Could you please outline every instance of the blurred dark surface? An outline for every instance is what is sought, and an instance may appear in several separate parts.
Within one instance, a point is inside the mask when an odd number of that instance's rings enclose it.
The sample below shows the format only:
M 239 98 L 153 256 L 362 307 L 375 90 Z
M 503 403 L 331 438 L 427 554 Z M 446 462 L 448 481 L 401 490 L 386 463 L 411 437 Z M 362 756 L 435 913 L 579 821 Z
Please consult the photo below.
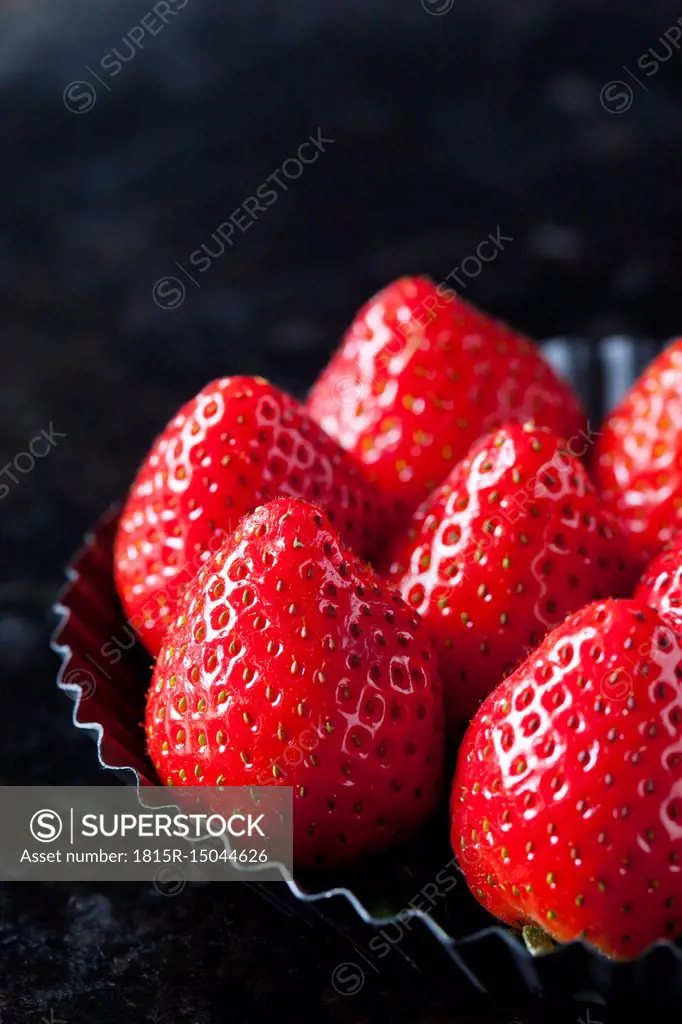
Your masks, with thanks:
M 671 42 L 681 9 L 671 2 L 548 0 L 238 0 L 174 0 L 164 28 L 154 16 L 138 47 L 123 40 L 154 7 L 140 2 L 0 0 L 0 353 L 0 470 L 9 464 L 17 483 L 0 473 L 1 781 L 104 784 L 89 739 L 70 730 L 68 700 L 54 690 L 55 658 L 47 652 L 50 602 L 64 565 L 88 524 L 122 494 L 154 434 L 179 404 L 218 373 L 258 372 L 302 395 L 361 302 L 390 279 L 404 272 L 428 272 L 440 281 L 492 231 L 514 239 L 467 287 L 463 295 L 538 337 L 626 332 L 663 341 L 682 326 L 682 55 Z M 126 887 L 12 887 L 0 891 L 0 1021 L 145 1021 L 197 1024 L 279 1019 L 283 1007 L 307 1020 L 468 1020 L 456 999 L 427 991 L 415 977 L 369 979 L 361 994 L 343 998 L 331 988 L 331 971 L 345 956 L 337 939 L 288 920 L 241 887 L 196 889 L 174 899 Z M 189 258 L 223 222 L 319 129 L 332 142 L 273 202 L 204 273 L 195 273 Z M 184 301 L 164 309 L 153 300 L 154 283 L 171 275 L 184 281 Z M 55 431 L 56 445 L 27 472 L 29 443 L 43 431 Z M 114 76 L 115 50 L 130 58 Z M 604 1007 L 591 1020 L 609 1019 Z

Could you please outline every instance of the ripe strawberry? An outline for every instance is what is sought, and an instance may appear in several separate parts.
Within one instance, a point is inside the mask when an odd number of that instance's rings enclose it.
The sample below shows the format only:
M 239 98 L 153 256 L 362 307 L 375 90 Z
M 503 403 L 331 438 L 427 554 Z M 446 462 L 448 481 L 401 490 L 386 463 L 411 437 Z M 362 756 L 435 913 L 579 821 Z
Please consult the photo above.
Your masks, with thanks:
M 323 507 L 358 554 L 368 555 L 373 549 L 378 519 L 376 496 L 350 457 L 313 422 L 299 403 L 261 378 L 235 377 L 213 381 L 179 411 L 154 444 L 138 474 L 123 511 L 115 547 L 115 578 L 125 611 L 152 654 L 157 654 L 167 625 L 173 616 L 178 595 L 208 556 L 236 526 L 243 515 L 269 499 L 283 494 L 305 498 Z
M 631 540 L 633 548 L 641 555 L 642 566 L 657 554 L 682 522 L 682 337 L 673 343 L 647 368 L 603 426 L 601 435 L 594 450 L 594 474 L 602 498 L 617 516 Z
M 638 587 L 635 591 L 633 597 L 656 609 L 662 618 L 674 628 L 682 630 L 682 532 L 678 532 L 647 568 Z
M 505 421 L 533 419 L 568 438 L 576 436 L 584 426 L 584 415 L 568 384 L 560 382 L 532 342 L 426 278 L 399 278 L 363 306 L 337 351 L 310 393 L 307 405 L 314 419 L 362 463 L 393 510 L 397 525 L 403 524 L 419 503 L 435 488 L 479 436 Z
M 351 861 L 364 852 L 381 850 L 413 831 L 432 810 L 439 793 L 443 756 L 442 687 L 425 629 L 395 591 L 378 581 L 370 567 L 356 560 L 316 506 L 282 497 L 254 511 L 200 571 L 179 602 L 180 614 L 161 651 L 148 697 L 146 727 L 149 753 L 162 781 L 176 785 L 282 785 L 294 787 L 295 859 L 302 866 L 327 866 Z
M 610 957 L 636 957 L 657 939 L 673 939 L 682 929 L 682 651 L 679 638 L 654 611 L 634 600 L 608 601 L 584 608 L 551 633 L 523 665 L 488 697 L 469 727 L 460 750 L 451 798 L 452 842 L 470 888 L 482 904 L 503 921 L 514 926 L 536 924 L 561 943 L 581 938 Z
M 415 514 L 412 529 L 392 565 L 391 574 L 406 601 L 424 618 L 441 657 L 448 721 L 453 730 L 461 719 L 469 720 L 479 703 L 548 631 L 583 604 L 597 597 L 629 595 L 636 578 L 625 559 L 625 544 L 603 512 L 583 464 L 567 452 L 565 443 L 550 431 L 530 424 L 510 424 L 479 440 L 443 484 Z

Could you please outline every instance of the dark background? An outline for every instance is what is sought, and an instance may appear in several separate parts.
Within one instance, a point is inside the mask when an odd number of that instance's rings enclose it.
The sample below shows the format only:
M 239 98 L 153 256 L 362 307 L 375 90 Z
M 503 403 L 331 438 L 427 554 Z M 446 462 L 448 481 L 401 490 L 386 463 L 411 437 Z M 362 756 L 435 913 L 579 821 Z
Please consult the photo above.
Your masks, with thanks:
M 218 373 L 258 372 L 302 395 L 363 299 L 401 272 L 428 272 L 439 281 L 496 228 L 515 240 L 467 286 L 465 296 L 537 337 L 626 332 L 663 341 L 682 326 L 682 54 L 676 51 L 648 78 L 636 62 L 650 47 L 666 58 L 660 38 L 682 13 L 673 2 L 516 0 L 191 0 L 111 78 L 100 64 L 153 6 L 151 2 L 0 0 L 0 468 L 13 461 L 44 428 L 67 436 L 14 485 L 0 502 L 1 781 L 66 783 L 103 782 L 89 739 L 70 730 L 68 700 L 54 691 L 55 657 L 48 653 L 49 605 L 67 560 L 91 521 L 122 495 L 150 440 L 179 404 Z M 329 974 L 345 953 L 331 933 L 308 931 L 238 887 L 198 889 L 171 900 L 138 887 L 17 886 L 0 891 L 0 1018 L 3 1024 L 53 1018 L 72 1024 L 126 1020 L 197 1024 L 279 1019 L 283 1007 L 305 1020 L 465 1020 L 414 977 L 369 979 L 363 992 L 348 999 L 333 992 Z M 319 127 L 333 143 L 198 280 L 176 309 L 161 309 L 152 299 L 153 284 L 176 270 L 203 241 Z M 71 82 L 89 82 L 95 105 L 81 114 L 68 109 Z

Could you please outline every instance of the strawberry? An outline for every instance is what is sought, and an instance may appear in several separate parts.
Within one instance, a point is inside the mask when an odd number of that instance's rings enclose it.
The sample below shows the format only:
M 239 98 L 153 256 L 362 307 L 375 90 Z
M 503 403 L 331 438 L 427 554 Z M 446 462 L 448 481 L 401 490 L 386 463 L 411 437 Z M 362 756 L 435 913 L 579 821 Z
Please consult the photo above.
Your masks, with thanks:
M 533 419 L 568 438 L 577 436 L 584 426 L 584 415 L 568 384 L 560 382 L 532 342 L 424 277 L 405 277 L 390 284 L 361 309 L 337 351 L 310 393 L 307 404 L 312 417 L 361 462 L 392 508 L 396 526 L 404 524 L 419 503 L 434 489 L 479 436 L 505 421 Z
M 682 522 L 682 337 L 672 344 L 651 363 L 605 422 L 593 454 L 594 475 L 603 500 L 619 518 L 641 560 L 642 567 L 657 554 Z
M 135 480 L 123 512 L 115 546 L 115 578 L 124 609 L 153 656 L 158 652 L 165 629 L 174 614 L 178 595 L 206 558 L 236 526 L 243 515 L 280 494 L 302 497 L 323 507 L 359 554 L 369 554 L 373 548 L 378 519 L 376 497 L 351 459 L 333 440 L 327 437 L 296 401 L 261 378 L 237 377 L 213 381 L 179 411 L 154 444 Z
M 638 956 L 658 939 L 671 939 L 682 932 L 682 651 L 679 638 L 653 610 L 632 599 L 589 604 L 548 635 L 540 647 L 488 697 L 467 730 L 459 755 L 451 797 L 452 843 L 472 892 L 496 917 L 513 926 L 538 925 L 560 943 L 583 939 L 606 955 L 625 959 Z
M 449 724 L 453 731 L 462 719 L 469 720 L 478 704 L 551 628 L 588 601 L 599 597 L 629 595 L 636 578 L 626 559 L 624 541 L 602 510 L 584 466 L 551 431 L 529 424 L 509 424 L 479 440 L 436 492 L 418 510 L 407 538 L 399 547 L 390 571 L 406 601 L 425 619 L 441 659 Z
M 650 563 L 633 595 L 637 599 L 656 609 L 662 618 L 674 628 L 682 629 L 682 532 L 677 532 L 669 542 L 661 553 Z
M 161 780 L 170 785 L 294 786 L 294 846 L 296 863 L 309 867 L 338 865 L 383 848 L 413 832 L 432 810 L 439 794 L 443 757 L 442 687 L 427 635 L 419 620 L 394 590 L 379 581 L 370 567 L 354 558 L 320 510 L 302 501 L 282 497 L 252 512 L 199 572 L 178 603 L 178 617 L 161 650 L 148 697 L 146 723 L 148 750 Z

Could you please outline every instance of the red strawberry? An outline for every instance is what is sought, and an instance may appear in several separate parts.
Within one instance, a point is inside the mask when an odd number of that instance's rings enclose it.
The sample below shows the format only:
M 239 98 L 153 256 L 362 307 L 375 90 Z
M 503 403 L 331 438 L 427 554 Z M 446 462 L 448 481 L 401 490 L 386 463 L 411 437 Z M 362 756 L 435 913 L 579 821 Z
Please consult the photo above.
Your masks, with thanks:
M 451 728 L 472 716 L 478 704 L 522 658 L 565 616 L 594 598 L 629 594 L 636 578 L 624 558 L 625 545 L 603 512 L 583 464 L 567 452 L 564 442 L 548 430 L 529 425 L 510 424 L 478 441 L 447 480 L 416 513 L 408 540 L 390 570 L 407 602 L 423 617 L 438 648 L 443 673 L 446 709 Z
M 560 943 L 582 938 L 605 954 L 620 958 L 636 957 L 657 939 L 671 939 L 682 932 L 682 651 L 679 638 L 653 610 L 633 600 L 609 601 L 588 605 L 552 632 L 522 666 L 490 695 L 470 725 L 460 749 L 451 802 L 453 844 L 468 883 L 478 900 L 504 922 L 517 926 L 536 923 Z
M 404 521 L 482 434 L 505 421 L 533 419 L 568 438 L 577 436 L 584 426 L 584 415 L 568 384 L 560 382 L 532 342 L 426 278 L 398 279 L 369 301 L 360 311 L 340 347 L 309 394 L 308 407 L 314 419 L 361 461 L 389 504 L 393 502 L 397 524 Z
M 605 423 L 594 451 L 594 474 L 603 499 L 618 517 L 631 539 L 633 548 L 640 553 L 643 565 L 659 551 L 682 522 L 682 338 L 676 341 L 652 362 Z
M 284 494 L 306 498 L 326 510 L 347 541 L 363 556 L 372 552 L 377 528 L 376 496 L 348 455 L 313 422 L 299 403 L 261 378 L 235 377 L 213 381 L 180 410 L 153 445 L 130 492 L 122 517 L 115 547 L 116 582 L 126 612 L 152 654 L 158 653 L 166 626 L 172 618 L 179 593 L 209 555 L 236 526 L 243 515 L 269 499 Z
M 662 618 L 674 628 L 682 630 L 682 532 L 678 532 L 647 568 L 633 597 L 656 609 Z
M 351 861 L 364 852 L 381 850 L 413 831 L 432 810 L 439 792 L 443 757 L 442 693 L 437 669 L 424 628 L 395 591 L 378 581 L 370 567 L 356 560 L 318 509 L 302 501 L 281 498 L 253 512 L 200 571 L 179 602 L 179 616 L 160 653 L 148 698 L 146 727 L 149 753 L 163 782 L 178 785 L 282 785 L 294 787 L 295 857 L 298 865 L 325 866 Z

